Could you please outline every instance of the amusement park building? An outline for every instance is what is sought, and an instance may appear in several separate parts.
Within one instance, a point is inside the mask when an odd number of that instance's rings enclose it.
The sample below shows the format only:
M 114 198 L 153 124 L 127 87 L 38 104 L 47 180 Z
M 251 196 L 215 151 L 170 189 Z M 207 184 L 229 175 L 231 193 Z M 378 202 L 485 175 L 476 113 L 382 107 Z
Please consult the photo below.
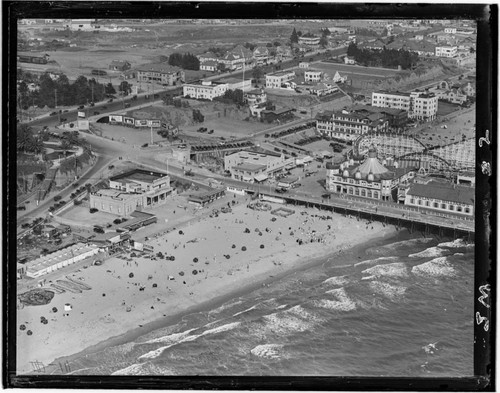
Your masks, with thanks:
M 355 140 L 361 135 L 371 132 L 386 132 L 388 129 L 388 121 L 384 115 L 380 113 L 360 113 L 355 110 L 341 110 L 343 111 L 328 112 L 328 111 L 317 115 L 316 120 L 316 129 L 321 133 L 330 137 L 334 137 L 347 140 Z
M 344 194 L 386 201 L 392 201 L 396 199 L 398 186 L 403 183 L 406 184 L 415 176 L 415 168 L 399 168 L 396 162 L 391 166 L 386 166 L 387 162 L 380 163 L 377 157 L 377 153 L 373 145 L 369 150 L 367 159 L 361 164 L 355 164 L 354 160 L 348 161 L 339 165 L 327 164 L 327 171 L 326 186 L 329 191 Z
M 438 98 L 435 94 L 416 91 L 409 93 L 395 92 L 380 91 L 372 93 L 372 105 L 378 107 L 401 109 L 407 111 L 409 119 L 414 119 L 426 121 L 431 121 L 436 118 L 438 106 Z
M 110 178 L 110 189 L 102 189 L 90 195 L 90 208 L 94 208 L 103 211 L 118 215 L 125 216 L 129 215 L 138 208 L 151 207 L 166 203 L 167 197 L 172 194 L 173 190 L 170 185 L 170 178 L 167 174 L 136 169 Z
M 440 183 L 431 181 L 425 184 L 419 183 L 414 183 L 409 186 L 406 192 L 405 201 L 405 205 L 420 207 L 437 211 L 473 216 L 474 214 L 475 192 L 475 188 L 468 186 L 464 186 L 448 183 Z

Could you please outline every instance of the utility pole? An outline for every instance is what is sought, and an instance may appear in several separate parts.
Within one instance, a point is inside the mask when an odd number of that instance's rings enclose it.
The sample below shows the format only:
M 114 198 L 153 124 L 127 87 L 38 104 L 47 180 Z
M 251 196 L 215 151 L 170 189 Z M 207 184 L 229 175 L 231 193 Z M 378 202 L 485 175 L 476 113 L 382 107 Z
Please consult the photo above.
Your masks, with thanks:
M 151 145 L 153 145 L 153 129 L 152 124 L 150 128 L 151 132 Z
M 57 89 L 54 90 L 55 96 L 55 108 L 57 112 L 58 116 L 58 120 L 60 124 L 61 122 L 61 120 L 59 111 L 57 111 Z

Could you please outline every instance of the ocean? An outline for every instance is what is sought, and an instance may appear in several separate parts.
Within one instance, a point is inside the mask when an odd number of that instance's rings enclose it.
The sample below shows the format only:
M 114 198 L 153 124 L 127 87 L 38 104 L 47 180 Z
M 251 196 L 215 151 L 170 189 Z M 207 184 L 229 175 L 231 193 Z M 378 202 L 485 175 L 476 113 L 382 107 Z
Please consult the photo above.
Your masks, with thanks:
M 460 240 L 412 237 L 404 230 L 397 237 L 352 250 L 344 255 L 326 258 L 315 266 L 272 281 L 240 297 L 231 299 L 210 309 L 186 315 L 177 321 L 127 339 L 112 340 L 97 351 L 86 351 L 70 358 L 71 375 L 150 375 L 281 376 L 460 377 L 473 375 L 473 315 L 474 245 Z

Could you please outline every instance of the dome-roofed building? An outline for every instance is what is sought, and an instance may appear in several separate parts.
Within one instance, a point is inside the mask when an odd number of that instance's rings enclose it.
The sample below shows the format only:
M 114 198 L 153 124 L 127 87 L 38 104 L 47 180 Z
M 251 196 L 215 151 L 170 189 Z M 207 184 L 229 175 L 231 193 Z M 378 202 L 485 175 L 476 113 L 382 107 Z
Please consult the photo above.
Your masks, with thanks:
M 326 184 L 329 191 L 337 193 L 387 201 L 396 201 L 398 185 L 407 183 L 415 176 L 416 168 L 398 168 L 395 166 L 385 166 L 377 159 L 377 152 L 373 144 L 369 149 L 367 158 L 361 163 L 355 161 L 352 158 L 339 165 L 327 165 L 327 175 Z

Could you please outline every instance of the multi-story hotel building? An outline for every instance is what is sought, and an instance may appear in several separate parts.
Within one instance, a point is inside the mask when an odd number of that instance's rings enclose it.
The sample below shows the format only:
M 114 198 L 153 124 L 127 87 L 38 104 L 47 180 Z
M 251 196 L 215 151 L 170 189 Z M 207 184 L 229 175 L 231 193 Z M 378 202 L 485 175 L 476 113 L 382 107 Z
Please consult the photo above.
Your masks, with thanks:
M 397 189 L 399 184 L 404 183 L 408 183 L 415 175 L 415 168 L 399 168 L 396 162 L 392 166 L 388 166 L 386 162 L 381 163 L 377 158 L 377 153 L 374 147 L 371 146 L 368 153 L 368 158 L 361 164 L 356 164 L 352 159 L 339 165 L 327 163 L 326 180 L 326 187 L 331 192 L 387 201 L 395 201 L 397 196 Z
M 185 81 L 185 73 L 181 68 L 161 63 L 157 63 L 155 64 L 148 64 L 140 66 L 136 68 L 138 82 L 158 82 L 162 84 L 171 86 Z
M 266 77 L 266 88 L 281 88 L 282 84 L 283 84 L 292 80 L 296 77 L 295 72 L 291 71 L 281 71 L 271 74 L 267 74 Z
M 410 93 L 380 91 L 372 93 L 372 106 L 379 107 L 407 110 L 409 119 L 414 119 L 427 121 L 431 121 L 436 118 L 438 106 L 438 97 L 433 93 L 427 93 L 415 91 Z
M 212 100 L 216 97 L 223 96 L 228 89 L 228 83 L 215 83 L 211 81 L 203 81 L 200 83 L 191 83 L 183 85 L 183 96 L 186 97 L 188 96 L 192 98 L 200 99 L 200 98 Z
M 354 140 L 360 136 L 369 132 L 386 132 L 388 129 L 388 121 L 384 114 L 378 113 L 360 113 L 356 111 L 341 110 L 343 111 L 325 112 L 316 116 L 316 129 L 321 133 L 328 136 L 348 140 Z
M 302 35 L 304 36 L 300 36 L 298 41 L 299 45 L 306 45 L 314 48 L 319 46 L 320 38 L 321 37 L 315 36 L 310 35 L 312 36 Z
M 158 205 L 166 203 L 167 197 L 172 194 L 173 190 L 170 184 L 170 178 L 167 174 L 136 169 L 110 178 L 108 189 L 102 189 L 91 194 L 90 197 L 90 208 L 94 208 L 99 210 L 122 216 L 129 215 L 138 208 L 152 207 Z

